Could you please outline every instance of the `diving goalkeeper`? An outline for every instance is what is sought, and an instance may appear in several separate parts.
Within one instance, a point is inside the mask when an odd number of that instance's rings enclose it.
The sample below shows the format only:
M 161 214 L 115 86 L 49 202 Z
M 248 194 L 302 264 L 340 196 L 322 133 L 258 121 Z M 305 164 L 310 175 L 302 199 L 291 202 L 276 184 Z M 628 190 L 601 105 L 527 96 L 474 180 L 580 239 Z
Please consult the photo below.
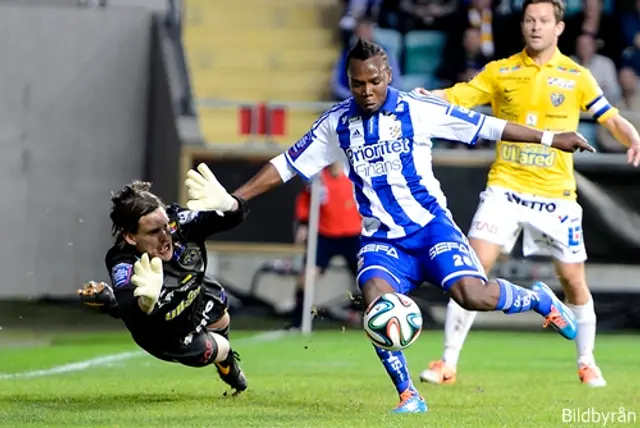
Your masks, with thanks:
M 238 363 L 238 354 L 232 350 L 229 340 L 230 319 L 225 291 L 220 284 L 206 277 L 207 259 L 205 243 L 208 236 L 234 227 L 242 222 L 248 213 L 247 204 L 240 198 L 229 196 L 220 212 L 207 209 L 207 193 L 211 188 L 220 185 L 207 169 L 199 169 L 202 173 L 191 170 L 188 174 L 187 183 L 191 200 L 187 204 L 188 209 L 175 204 L 166 207 L 160 199 L 150 191 L 150 183 L 136 181 L 126 186 L 112 197 L 111 217 L 116 244 L 106 253 L 105 262 L 112 284 L 90 282 L 77 292 L 87 305 L 100 307 L 102 311 L 122 319 L 136 344 L 156 358 L 193 367 L 202 367 L 214 364 L 222 380 L 238 393 L 248 388 L 246 378 Z

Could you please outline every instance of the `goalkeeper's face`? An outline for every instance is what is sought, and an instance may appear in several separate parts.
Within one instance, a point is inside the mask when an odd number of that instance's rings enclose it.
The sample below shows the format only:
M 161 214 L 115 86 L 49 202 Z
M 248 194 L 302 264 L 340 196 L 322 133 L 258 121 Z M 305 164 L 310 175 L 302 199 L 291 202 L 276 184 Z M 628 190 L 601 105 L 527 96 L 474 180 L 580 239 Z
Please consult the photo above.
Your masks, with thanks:
M 172 239 L 169 226 L 169 219 L 163 207 L 157 209 L 139 219 L 137 232 L 134 234 L 128 234 L 124 237 L 128 243 L 134 246 L 141 253 L 148 253 L 150 258 L 158 257 L 165 261 L 171 260 L 173 253 L 173 248 Z

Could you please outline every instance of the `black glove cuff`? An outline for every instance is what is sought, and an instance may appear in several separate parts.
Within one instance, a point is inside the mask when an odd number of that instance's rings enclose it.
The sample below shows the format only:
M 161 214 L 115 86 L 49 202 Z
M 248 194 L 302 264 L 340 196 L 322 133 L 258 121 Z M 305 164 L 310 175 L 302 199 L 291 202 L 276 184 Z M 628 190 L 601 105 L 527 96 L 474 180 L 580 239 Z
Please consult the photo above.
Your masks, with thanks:
M 235 195 L 231 195 L 238 203 L 238 209 L 235 211 L 241 211 L 244 218 L 245 217 L 249 214 L 249 205 L 247 201 Z

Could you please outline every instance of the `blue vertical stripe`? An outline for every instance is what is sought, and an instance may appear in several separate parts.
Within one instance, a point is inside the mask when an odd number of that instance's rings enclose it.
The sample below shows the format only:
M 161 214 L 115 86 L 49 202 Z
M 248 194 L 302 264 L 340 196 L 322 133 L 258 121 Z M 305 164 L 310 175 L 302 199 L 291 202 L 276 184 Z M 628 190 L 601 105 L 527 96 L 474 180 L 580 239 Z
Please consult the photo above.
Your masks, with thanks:
M 408 103 L 401 101 L 406 105 L 397 116 L 401 123 L 403 138 L 409 139 L 411 143 L 410 145 L 411 149 L 408 153 L 402 153 L 400 157 L 402 164 L 402 174 L 406 181 L 412 195 L 417 202 L 434 216 L 443 211 L 438 202 L 428 191 L 426 187 L 421 182 L 423 177 L 417 173 L 415 166 L 414 145 L 414 130 Z
M 351 162 L 347 162 L 349 169 L 349 177 L 354 186 L 355 198 L 359 208 L 359 211 L 362 217 L 372 217 L 371 203 L 365 196 L 363 192 L 364 183 L 360 176 L 355 171 Z M 351 145 L 350 136 L 350 131 L 348 125 L 349 121 L 347 119 L 351 116 L 350 112 L 345 112 L 338 121 L 336 132 L 337 133 L 340 147 L 344 150 L 348 149 Z
M 388 181 L 388 175 L 386 174 L 372 178 L 372 187 L 380 201 L 382 207 L 393 219 L 396 224 L 404 229 L 405 235 L 408 229 L 412 230 L 420 226 L 413 222 L 403 209 L 393 193 L 392 188 Z M 379 121 L 381 113 L 380 112 L 372 117 L 374 125 L 372 131 L 374 133 L 366 135 L 367 141 L 375 144 L 380 141 L 379 130 Z M 383 238 L 388 237 L 386 233 L 383 235 L 381 229 L 372 236 Z M 384 162 L 384 158 L 379 160 Z
M 378 114 L 374 114 L 363 118 L 363 125 L 365 133 L 365 145 L 375 144 L 379 142 Z M 390 230 L 389 225 L 380 222 L 378 229 L 373 235 L 374 237 L 387 238 L 389 230 Z M 379 196 L 377 189 L 380 185 L 387 185 L 386 179 L 383 175 L 378 177 L 373 177 L 371 184 L 372 190 Z M 382 157 L 377 159 L 371 159 L 370 162 L 380 162 L 385 159 Z M 389 213 L 394 219 L 393 214 L 389 212 L 383 203 L 383 209 Z

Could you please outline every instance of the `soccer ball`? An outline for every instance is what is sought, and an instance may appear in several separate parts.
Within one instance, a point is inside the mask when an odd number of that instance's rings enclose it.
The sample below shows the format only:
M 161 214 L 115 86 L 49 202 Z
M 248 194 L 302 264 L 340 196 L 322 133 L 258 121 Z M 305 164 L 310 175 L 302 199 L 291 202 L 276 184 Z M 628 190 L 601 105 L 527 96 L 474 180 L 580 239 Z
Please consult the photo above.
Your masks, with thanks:
M 374 300 L 365 311 L 363 319 L 365 332 L 369 339 L 377 346 L 386 350 L 395 351 L 406 349 L 416 341 L 422 330 L 423 318 L 419 307 L 410 297 L 397 293 L 386 293 Z

